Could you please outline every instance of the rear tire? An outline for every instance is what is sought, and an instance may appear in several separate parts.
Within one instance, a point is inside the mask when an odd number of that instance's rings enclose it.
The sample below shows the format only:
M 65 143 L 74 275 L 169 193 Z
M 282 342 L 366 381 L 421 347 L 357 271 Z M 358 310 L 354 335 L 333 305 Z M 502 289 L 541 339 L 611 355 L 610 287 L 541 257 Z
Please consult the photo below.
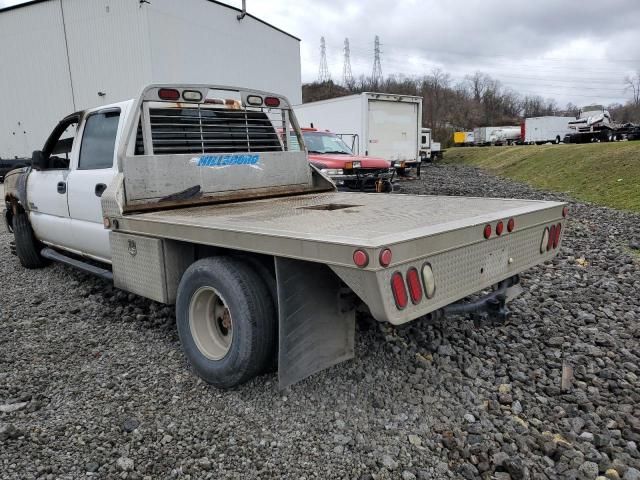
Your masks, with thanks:
M 251 379 L 272 365 L 276 345 L 277 321 L 272 297 L 266 284 L 247 263 L 228 257 L 213 257 L 197 261 L 186 270 L 179 285 L 176 304 L 177 329 L 185 355 L 198 375 L 210 384 L 223 389 L 237 386 Z
M 16 253 L 23 267 L 30 269 L 36 269 L 46 266 L 46 260 L 39 254 L 42 247 L 35 237 L 33 230 L 30 224 L 26 213 L 18 213 L 13 218 L 12 222 L 16 247 Z

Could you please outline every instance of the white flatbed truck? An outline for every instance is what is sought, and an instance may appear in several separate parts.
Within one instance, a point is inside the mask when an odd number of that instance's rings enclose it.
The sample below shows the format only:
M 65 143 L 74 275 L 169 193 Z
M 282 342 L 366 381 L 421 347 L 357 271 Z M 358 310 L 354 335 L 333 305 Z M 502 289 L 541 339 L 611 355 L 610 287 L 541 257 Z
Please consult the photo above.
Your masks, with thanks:
M 339 193 L 331 181 L 307 162 L 307 152 L 290 149 L 289 139 L 277 131 L 294 131 L 303 146 L 304 142 L 287 98 L 265 92 L 207 85 L 151 85 L 135 100 L 72 114 L 59 123 L 41 150 L 33 153 L 32 166 L 10 172 L 6 178 L 4 215 L 20 262 L 27 268 L 43 267 L 50 260 L 59 261 L 112 280 L 116 287 L 167 304 L 175 304 L 177 327 L 183 350 L 198 375 L 219 388 L 234 387 L 276 365 L 282 388 L 354 355 L 355 308 L 366 308 L 376 320 L 399 325 L 424 316 L 460 312 L 481 312 L 505 319 L 508 313 L 506 302 L 519 292 L 518 273 L 553 257 L 558 250 L 567 213 L 566 205 L 558 202 L 480 198 Z M 465 297 L 489 288 L 494 290 L 473 302 L 461 302 Z

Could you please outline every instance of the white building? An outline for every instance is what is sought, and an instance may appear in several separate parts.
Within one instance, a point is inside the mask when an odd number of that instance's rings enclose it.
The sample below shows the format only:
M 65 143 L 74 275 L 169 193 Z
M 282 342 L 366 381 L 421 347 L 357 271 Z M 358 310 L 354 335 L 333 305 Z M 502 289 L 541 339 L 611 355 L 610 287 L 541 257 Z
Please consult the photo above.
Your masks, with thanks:
M 0 10 L 0 152 L 0 157 L 30 156 L 32 150 L 41 148 L 50 131 L 63 116 L 74 111 L 133 98 L 145 84 L 160 82 L 204 83 L 238 86 L 266 90 L 286 95 L 293 104 L 301 103 L 301 76 L 299 39 L 249 14 L 242 17 L 239 9 L 211 0 L 36 0 Z

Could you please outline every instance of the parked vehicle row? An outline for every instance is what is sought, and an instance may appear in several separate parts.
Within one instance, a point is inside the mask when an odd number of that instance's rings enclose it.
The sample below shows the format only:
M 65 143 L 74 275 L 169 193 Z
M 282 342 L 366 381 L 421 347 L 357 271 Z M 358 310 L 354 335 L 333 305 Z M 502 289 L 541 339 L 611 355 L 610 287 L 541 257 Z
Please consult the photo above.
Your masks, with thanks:
M 454 132 L 453 141 L 456 146 L 472 146 L 524 144 L 565 143 L 574 143 L 603 142 L 627 139 L 631 140 L 640 139 L 640 126 L 631 123 L 623 124 L 617 124 L 612 120 L 608 111 L 601 105 L 582 107 L 576 117 L 564 116 L 547 116 L 526 118 L 521 124 L 519 132 L 515 132 L 518 127 L 485 127 L 477 128 L 472 132 Z

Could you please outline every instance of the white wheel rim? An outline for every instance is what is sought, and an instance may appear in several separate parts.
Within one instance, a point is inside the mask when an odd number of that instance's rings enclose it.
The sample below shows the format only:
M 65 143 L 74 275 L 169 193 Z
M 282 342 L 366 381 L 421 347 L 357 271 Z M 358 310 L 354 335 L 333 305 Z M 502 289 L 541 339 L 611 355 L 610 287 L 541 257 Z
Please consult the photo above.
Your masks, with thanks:
M 225 357 L 229 350 L 233 339 L 233 324 L 230 311 L 223 297 L 212 287 L 206 286 L 198 289 L 191 297 L 189 308 L 189 325 L 191 334 L 198 349 L 204 356 L 211 360 L 220 360 Z

